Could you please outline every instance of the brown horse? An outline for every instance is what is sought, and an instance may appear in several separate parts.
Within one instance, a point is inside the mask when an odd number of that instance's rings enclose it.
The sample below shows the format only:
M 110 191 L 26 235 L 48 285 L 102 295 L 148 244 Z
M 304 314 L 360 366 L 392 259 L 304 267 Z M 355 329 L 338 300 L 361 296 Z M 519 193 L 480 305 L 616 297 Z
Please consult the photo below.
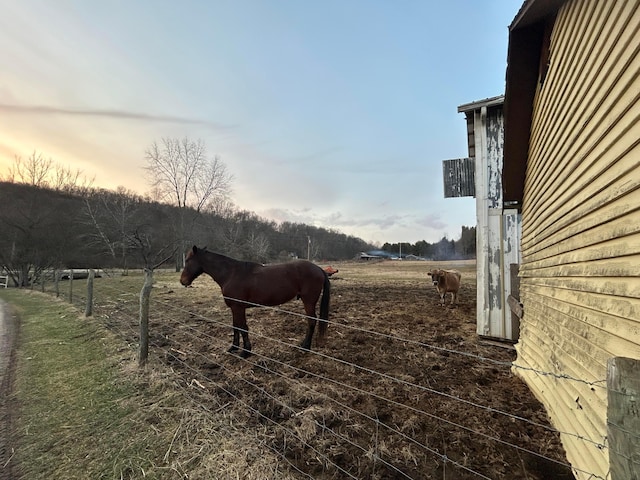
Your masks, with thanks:
M 226 304 L 232 310 L 233 326 L 233 342 L 229 352 L 237 351 L 239 347 L 239 334 L 243 339 L 243 350 L 240 355 L 245 358 L 250 355 L 251 350 L 246 319 L 246 309 L 255 306 L 273 306 L 280 305 L 297 297 L 302 300 L 308 320 L 308 326 L 306 336 L 300 346 L 306 350 L 310 349 L 316 322 L 316 306 L 321 294 L 319 334 L 317 342 L 319 346 L 323 346 L 326 340 L 326 332 L 329 314 L 330 284 L 328 277 L 322 268 L 308 261 L 298 260 L 287 263 L 264 266 L 258 263 L 241 261 L 193 246 L 186 256 L 185 266 L 180 278 L 181 285 L 188 286 L 202 273 L 208 274 L 219 285 Z

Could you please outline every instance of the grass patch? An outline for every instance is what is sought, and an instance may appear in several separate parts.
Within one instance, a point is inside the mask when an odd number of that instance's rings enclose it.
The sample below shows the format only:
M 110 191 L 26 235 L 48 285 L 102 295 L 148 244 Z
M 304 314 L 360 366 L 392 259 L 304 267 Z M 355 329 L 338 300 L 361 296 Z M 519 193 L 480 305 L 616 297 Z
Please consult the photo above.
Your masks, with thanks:
M 290 479 L 291 475 L 260 437 L 261 431 L 235 428 L 232 418 L 214 398 L 186 385 L 165 365 L 152 358 L 144 371 L 138 370 L 135 350 L 109 331 L 95 318 L 85 319 L 75 307 L 45 294 L 26 290 L 0 289 L 0 298 L 9 303 L 20 320 L 14 388 L 11 403 L 19 410 L 13 413 L 13 435 L 9 442 L 14 453 L 11 459 L 14 478 L 35 479 L 185 479 L 189 478 L 248 479 Z
M 11 290 L 1 296 L 11 303 L 20 319 L 20 335 L 17 354 L 16 377 L 13 394 L 20 410 L 14 426 L 18 439 L 14 459 L 18 466 L 20 475 L 27 478 L 141 478 L 154 469 L 158 459 L 148 454 L 158 447 L 158 434 L 136 418 L 137 403 L 144 402 L 147 394 L 132 378 L 123 378 L 122 365 L 132 362 L 132 352 L 120 345 L 94 321 L 81 318 L 73 307 L 37 293 Z

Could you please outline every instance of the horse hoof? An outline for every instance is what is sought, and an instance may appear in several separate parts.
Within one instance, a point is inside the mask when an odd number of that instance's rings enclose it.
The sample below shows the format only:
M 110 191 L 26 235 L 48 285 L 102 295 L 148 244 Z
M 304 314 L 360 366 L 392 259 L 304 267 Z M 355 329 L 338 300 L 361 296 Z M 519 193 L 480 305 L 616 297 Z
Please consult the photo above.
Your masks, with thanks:
M 229 353 L 233 353 L 237 351 L 239 348 L 238 346 L 232 345 L 228 350 Z
M 240 355 L 241 357 L 245 359 L 252 355 L 252 352 L 248 350 L 243 349 Z

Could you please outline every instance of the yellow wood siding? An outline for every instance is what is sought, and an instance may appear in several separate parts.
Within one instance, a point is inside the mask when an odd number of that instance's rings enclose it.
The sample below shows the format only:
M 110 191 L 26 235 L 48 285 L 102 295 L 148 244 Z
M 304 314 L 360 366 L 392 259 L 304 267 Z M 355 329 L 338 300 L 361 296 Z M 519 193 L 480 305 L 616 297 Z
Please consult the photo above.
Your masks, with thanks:
M 543 84 L 538 87 L 534 106 L 522 212 L 522 231 L 521 300 L 524 306 L 517 365 L 555 374 L 545 375 L 518 368 L 514 370 L 525 379 L 538 398 L 544 403 L 555 426 L 565 433 L 562 438 L 577 478 L 590 478 L 590 473 L 605 478 L 608 473 L 606 368 L 607 360 L 614 356 L 640 357 L 640 1 L 573 0 L 564 4 L 556 19 L 551 39 L 549 68 Z

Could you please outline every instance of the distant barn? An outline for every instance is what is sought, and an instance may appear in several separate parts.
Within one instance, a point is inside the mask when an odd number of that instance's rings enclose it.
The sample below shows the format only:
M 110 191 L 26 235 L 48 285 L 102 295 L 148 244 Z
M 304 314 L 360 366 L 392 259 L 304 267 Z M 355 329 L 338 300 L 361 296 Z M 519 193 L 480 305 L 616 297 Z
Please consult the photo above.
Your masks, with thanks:
M 520 236 L 520 216 L 517 209 L 503 201 L 502 179 L 504 134 L 504 118 L 503 114 L 504 96 L 497 96 L 458 106 L 458 112 L 464 113 L 467 127 L 467 144 L 470 157 L 443 161 L 443 174 L 445 197 L 476 196 L 477 307 L 476 330 L 480 336 L 516 342 L 519 334 L 519 319 L 508 306 L 509 298 L 517 298 L 518 280 L 517 273 L 520 260 L 519 240 Z

